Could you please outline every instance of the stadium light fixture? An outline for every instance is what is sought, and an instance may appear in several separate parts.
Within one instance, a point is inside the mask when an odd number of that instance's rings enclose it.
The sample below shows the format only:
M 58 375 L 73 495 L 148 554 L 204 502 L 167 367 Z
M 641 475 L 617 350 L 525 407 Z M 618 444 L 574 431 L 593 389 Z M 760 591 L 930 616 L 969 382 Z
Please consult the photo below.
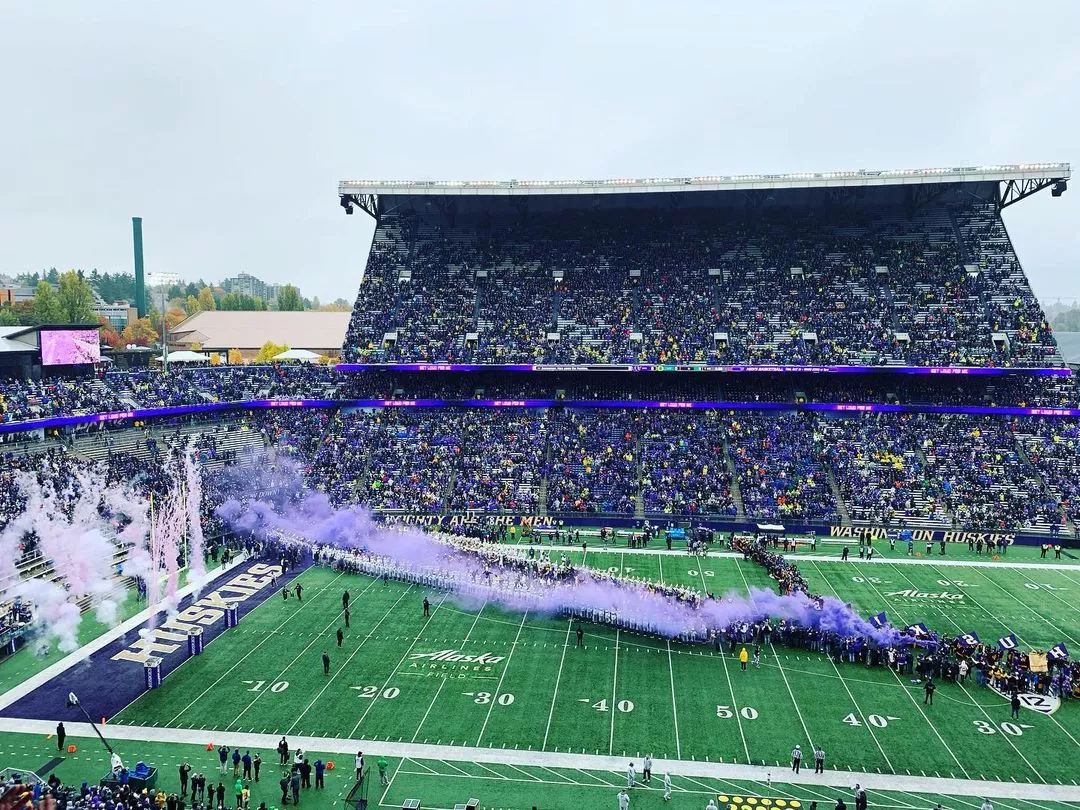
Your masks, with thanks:
M 1060 197 L 1067 189 L 1067 181 L 1061 180 L 1053 184 L 1051 191 L 1052 197 Z

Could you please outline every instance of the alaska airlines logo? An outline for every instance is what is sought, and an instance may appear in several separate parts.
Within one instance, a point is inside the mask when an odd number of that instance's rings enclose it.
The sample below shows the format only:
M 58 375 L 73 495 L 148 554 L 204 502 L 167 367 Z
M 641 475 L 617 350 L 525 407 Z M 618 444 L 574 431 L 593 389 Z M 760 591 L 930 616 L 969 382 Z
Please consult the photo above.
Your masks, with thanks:
M 506 658 L 502 656 L 496 656 L 486 652 L 475 655 L 466 655 L 457 650 L 449 649 L 440 651 L 427 653 L 415 653 L 410 656 L 410 660 L 423 660 L 437 662 L 468 663 L 482 665 L 490 665 L 498 663 Z
M 931 599 L 952 600 L 963 600 L 963 594 L 953 594 L 946 591 L 938 593 L 923 592 L 916 589 L 909 589 L 900 591 L 886 592 L 884 596 L 891 596 L 913 598 Z

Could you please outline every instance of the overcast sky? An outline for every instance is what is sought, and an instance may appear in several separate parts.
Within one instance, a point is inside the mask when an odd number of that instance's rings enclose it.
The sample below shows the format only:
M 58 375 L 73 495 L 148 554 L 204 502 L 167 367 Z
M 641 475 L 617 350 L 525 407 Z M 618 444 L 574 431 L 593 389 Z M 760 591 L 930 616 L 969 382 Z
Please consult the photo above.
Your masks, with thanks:
M 271 281 L 297 283 L 306 296 L 354 298 L 372 227 L 366 215 L 345 216 L 337 204 L 336 183 L 343 179 L 566 179 L 930 167 L 1079 160 L 1080 53 L 1071 43 L 1080 24 L 1080 2 L 730 3 L 525 2 L 394 4 L 348 3 L 0 1 L 0 75 L 4 76 L 0 136 L 0 273 L 15 273 L 50 266 L 132 270 L 130 216 L 144 217 L 147 269 L 215 280 L 242 270 Z M 1080 297 L 1080 177 L 1059 200 L 1045 192 L 1006 211 L 1005 220 L 1036 292 L 1045 298 Z

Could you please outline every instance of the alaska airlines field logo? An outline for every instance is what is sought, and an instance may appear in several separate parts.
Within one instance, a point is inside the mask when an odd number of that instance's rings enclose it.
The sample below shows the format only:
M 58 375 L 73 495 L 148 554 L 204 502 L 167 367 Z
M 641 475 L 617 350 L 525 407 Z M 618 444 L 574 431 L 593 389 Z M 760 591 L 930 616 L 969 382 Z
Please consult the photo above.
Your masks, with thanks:
M 484 652 L 477 654 L 466 654 L 459 650 L 446 649 L 433 652 L 414 653 L 409 656 L 409 661 L 404 673 L 421 676 L 454 677 L 484 677 L 485 674 L 493 672 L 496 665 L 505 660 L 506 657 Z
M 905 590 L 887 592 L 883 595 L 887 596 L 928 599 L 953 600 L 963 600 L 963 595 L 950 593 L 946 591 L 939 593 L 922 592 L 915 589 L 907 589 Z

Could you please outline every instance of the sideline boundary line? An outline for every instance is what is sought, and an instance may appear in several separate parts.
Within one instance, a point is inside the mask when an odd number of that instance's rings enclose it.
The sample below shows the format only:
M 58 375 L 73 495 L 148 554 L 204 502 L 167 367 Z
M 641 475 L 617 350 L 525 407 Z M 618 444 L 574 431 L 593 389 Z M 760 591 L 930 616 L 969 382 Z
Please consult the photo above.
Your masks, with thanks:
M 296 745 L 301 748 L 339 754 L 354 754 L 358 747 L 389 757 L 530 766 L 537 765 L 578 770 L 583 768 L 618 773 L 625 769 L 624 757 L 570 753 L 420 744 L 349 738 L 296 737 Z M 1080 786 L 915 776 L 838 771 L 815 775 L 807 771 L 798 775 L 781 770 L 783 777 L 773 779 L 774 784 L 808 785 L 848 790 L 854 781 L 871 789 L 975 797 L 990 796 L 1007 799 L 1080 803 Z M 274 750 L 281 735 L 121 725 L 110 725 L 110 737 L 124 741 L 175 743 L 204 746 L 209 738 L 231 746 Z M 669 770 L 675 775 L 765 783 L 767 775 L 777 770 L 774 766 L 754 766 L 695 761 L 654 759 L 654 771 Z M 50 721 L 0 718 L 0 732 L 42 734 L 52 733 L 56 725 Z M 93 731 L 88 723 L 66 723 L 69 736 L 92 737 Z

